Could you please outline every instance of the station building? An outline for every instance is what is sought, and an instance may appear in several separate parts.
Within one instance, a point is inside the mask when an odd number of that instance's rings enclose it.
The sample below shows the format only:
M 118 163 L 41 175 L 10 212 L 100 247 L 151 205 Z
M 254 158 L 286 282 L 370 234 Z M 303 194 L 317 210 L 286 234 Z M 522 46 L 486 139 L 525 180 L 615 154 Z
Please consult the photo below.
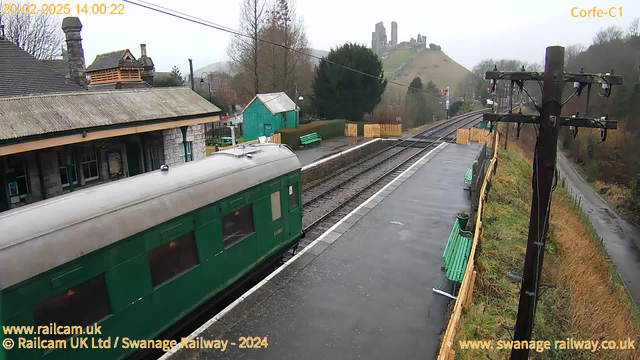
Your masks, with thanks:
M 63 24 L 67 45 L 66 61 L 68 68 L 66 74 L 61 73 L 61 60 L 45 61 L 38 60 L 0 35 L 0 106 L 0 212 L 73 191 L 81 187 L 91 186 L 159 169 L 162 164 L 173 165 L 205 157 L 204 124 L 219 122 L 220 110 L 187 87 L 153 88 L 148 85 L 130 87 L 134 82 L 138 84 L 153 71 L 150 58 L 138 63 L 127 49 L 111 57 L 120 57 L 115 68 L 101 69 L 101 74 L 117 73 L 110 84 L 103 75 L 94 85 L 87 76 L 80 35 L 82 26 L 78 18 L 64 18 Z M 120 70 L 128 71 L 129 79 L 123 80 Z

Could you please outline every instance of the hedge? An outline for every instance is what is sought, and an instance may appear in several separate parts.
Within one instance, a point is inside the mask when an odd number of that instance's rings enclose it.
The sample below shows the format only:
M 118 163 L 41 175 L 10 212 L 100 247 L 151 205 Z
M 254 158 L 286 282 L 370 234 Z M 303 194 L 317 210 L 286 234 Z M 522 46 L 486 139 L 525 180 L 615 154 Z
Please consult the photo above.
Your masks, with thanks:
M 364 127 L 365 123 L 359 122 L 351 122 L 341 119 L 335 120 L 315 121 L 308 124 L 304 124 L 295 129 L 281 129 L 276 131 L 282 135 L 282 143 L 287 144 L 296 150 L 300 145 L 300 136 L 306 135 L 312 133 L 318 133 L 323 140 L 339 136 L 344 136 L 345 124 L 350 123 L 354 123 L 358 124 L 358 134 L 364 134 Z

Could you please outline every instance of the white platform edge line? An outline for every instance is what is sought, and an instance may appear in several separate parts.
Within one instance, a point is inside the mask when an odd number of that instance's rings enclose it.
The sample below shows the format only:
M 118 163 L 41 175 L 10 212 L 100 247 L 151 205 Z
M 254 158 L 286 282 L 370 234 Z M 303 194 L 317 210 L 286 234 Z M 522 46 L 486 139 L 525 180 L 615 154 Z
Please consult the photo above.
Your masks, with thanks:
M 383 139 L 379 138 L 375 138 L 374 140 L 368 141 L 336 154 L 334 154 L 326 158 L 321 159 L 315 162 L 302 167 L 301 171 L 304 171 L 308 169 L 316 166 L 333 159 L 343 155 L 349 152 L 353 151 L 366 145 L 371 144 L 377 141 L 381 141 Z
M 401 177 L 416 166 L 427 157 L 437 150 L 449 144 L 444 142 L 430 151 L 397 176 L 382 188 L 362 203 L 327 230 L 316 239 L 264 279 L 246 292 L 220 312 L 206 322 L 187 337 L 189 340 L 193 340 L 200 334 L 250 295 L 261 287 L 283 270 L 300 257 L 356 212 L 375 198 Z M 176 353 L 182 346 L 180 342 L 176 346 L 165 353 L 157 360 L 166 360 Z

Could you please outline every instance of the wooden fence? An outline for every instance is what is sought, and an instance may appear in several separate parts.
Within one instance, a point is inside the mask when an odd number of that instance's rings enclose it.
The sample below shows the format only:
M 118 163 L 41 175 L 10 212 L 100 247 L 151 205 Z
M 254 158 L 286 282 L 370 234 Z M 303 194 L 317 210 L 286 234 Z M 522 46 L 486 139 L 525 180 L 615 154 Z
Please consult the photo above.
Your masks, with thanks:
M 380 135 L 383 136 L 402 136 L 402 125 L 400 124 L 380 124 Z
M 457 132 L 456 143 L 459 144 L 465 145 L 469 144 L 470 130 L 468 129 L 458 129 Z
M 357 124 L 354 124 L 348 123 L 346 124 L 345 125 L 345 136 L 350 137 L 357 137 L 358 135 L 358 129 Z
M 376 138 L 381 136 L 381 128 L 380 124 L 366 124 L 368 125 L 364 125 L 364 137 L 367 138 Z
M 491 133 L 487 130 L 475 128 L 471 128 L 470 131 L 469 137 L 469 141 L 474 142 L 478 142 L 480 146 L 481 145 L 485 143 L 487 143 L 491 144 Z
M 475 264 L 475 255 L 477 247 L 482 231 L 482 219 L 484 204 L 486 197 L 487 188 L 495 170 L 495 164 L 497 160 L 498 150 L 498 146 L 496 145 L 493 150 L 492 158 L 490 162 L 488 171 L 483 182 L 479 196 L 478 210 L 477 212 L 478 216 L 476 221 L 472 245 L 463 280 L 459 290 L 458 296 L 455 302 L 453 311 L 443 338 L 437 360 L 452 360 L 456 357 L 453 348 L 456 330 L 462 311 L 468 309 L 471 304 L 473 290 L 476 277 Z M 495 137 L 495 144 L 499 144 L 497 131 Z
M 269 143 L 275 143 L 279 144 L 283 143 L 281 141 L 281 134 L 279 133 L 275 133 L 271 135 Z

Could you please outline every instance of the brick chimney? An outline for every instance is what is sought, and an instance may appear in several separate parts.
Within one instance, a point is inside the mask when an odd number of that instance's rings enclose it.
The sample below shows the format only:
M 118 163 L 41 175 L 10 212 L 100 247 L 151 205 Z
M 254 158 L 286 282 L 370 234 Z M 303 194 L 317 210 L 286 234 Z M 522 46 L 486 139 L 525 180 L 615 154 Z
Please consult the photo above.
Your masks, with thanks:
M 82 25 L 78 17 L 67 17 L 63 19 L 62 25 L 62 29 L 65 34 L 68 54 L 69 72 L 71 80 L 84 88 L 87 88 L 87 81 L 85 69 L 85 65 L 84 52 L 82 46 L 81 31 Z
M 147 82 L 148 84 L 153 85 L 154 74 L 155 72 L 154 64 L 151 58 L 147 56 L 146 44 L 140 44 L 141 56 L 137 59 L 144 67 L 141 73 L 141 77 L 143 81 Z

